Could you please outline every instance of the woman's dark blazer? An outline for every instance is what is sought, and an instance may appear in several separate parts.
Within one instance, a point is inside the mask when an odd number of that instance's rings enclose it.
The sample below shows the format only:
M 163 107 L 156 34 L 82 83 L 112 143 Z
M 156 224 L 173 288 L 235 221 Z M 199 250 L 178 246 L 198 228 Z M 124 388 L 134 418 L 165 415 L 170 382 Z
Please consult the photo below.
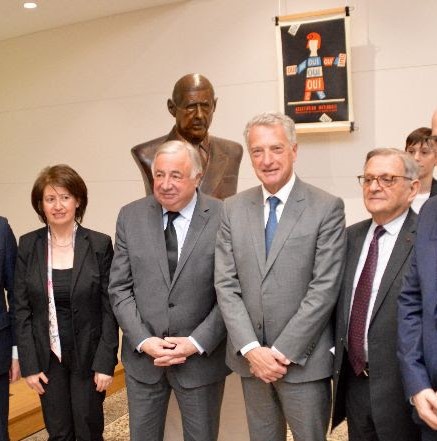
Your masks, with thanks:
M 78 362 L 78 366 L 85 378 L 95 372 L 112 375 L 116 364 L 119 337 L 118 326 L 110 305 L 107 291 L 110 267 L 113 254 L 112 242 L 109 236 L 79 226 L 76 235 L 71 290 L 71 304 L 74 339 L 74 348 Z M 47 276 L 47 227 L 23 235 L 19 241 L 15 278 L 16 324 L 16 332 L 21 371 L 23 377 L 47 371 L 49 367 L 50 353 L 48 309 Z

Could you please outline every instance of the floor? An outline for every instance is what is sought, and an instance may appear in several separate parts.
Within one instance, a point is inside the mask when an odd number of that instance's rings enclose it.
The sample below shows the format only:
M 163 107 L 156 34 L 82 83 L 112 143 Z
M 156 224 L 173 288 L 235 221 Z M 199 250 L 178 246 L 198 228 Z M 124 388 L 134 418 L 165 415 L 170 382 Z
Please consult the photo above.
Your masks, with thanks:
M 219 441 L 248 441 L 249 438 L 240 381 L 237 375 L 233 374 L 228 377 L 225 390 L 225 394 L 222 409 L 220 432 Z M 129 441 L 128 417 L 126 392 L 124 388 L 121 391 L 110 396 L 105 402 L 105 420 L 106 424 L 104 437 L 106 441 Z M 179 413 L 175 399 L 172 397 L 170 401 L 166 425 L 164 441 L 183 441 L 182 432 Z M 346 425 L 343 424 L 328 437 L 328 441 L 347 441 Z M 46 441 L 48 437 L 44 430 L 25 439 L 25 441 Z M 293 440 L 291 434 L 288 434 L 288 440 Z

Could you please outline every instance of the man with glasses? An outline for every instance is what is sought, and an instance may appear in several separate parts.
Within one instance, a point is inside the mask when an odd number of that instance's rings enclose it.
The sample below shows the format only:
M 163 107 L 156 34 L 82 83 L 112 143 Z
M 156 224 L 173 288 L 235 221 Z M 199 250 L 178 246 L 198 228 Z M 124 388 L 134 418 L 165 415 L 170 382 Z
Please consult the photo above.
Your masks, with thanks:
M 437 162 L 437 154 L 433 138 L 431 135 L 431 129 L 427 127 L 422 127 L 415 130 L 409 134 L 406 140 L 406 144 L 405 151 L 415 159 L 419 167 L 419 175 L 420 187 L 418 193 L 413 201 L 411 205 L 412 209 L 417 213 L 419 212 L 422 206 L 429 198 L 437 194 L 437 180 L 433 178 L 433 172 Z
M 241 145 L 232 141 L 209 135 L 208 130 L 211 123 L 217 102 L 212 85 L 208 79 L 199 74 L 188 74 L 178 80 L 174 87 L 172 98 L 167 100 L 167 106 L 170 113 L 175 119 L 175 125 L 169 134 L 136 146 L 130 150 L 142 174 L 147 195 L 151 193 L 153 188 L 153 176 L 151 166 L 154 155 L 158 147 L 165 142 L 172 140 L 186 141 L 193 145 L 199 153 L 202 161 L 203 174 L 200 185 L 200 190 L 204 193 L 220 199 L 224 199 L 236 193 L 238 181 L 239 168 L 242 157 L 243 150 Z
M 399 299 L 398 330 L 398 354 L 405 391 L 406 398 L 411 400 L 415 407 L 414 417 L 420 428 L 423 441 L 437 441 L 437 337 L 436 322 L 437 300 L 437 279 L 436 275 L 437 261 L 437 198 L 431 198 L 422 208 L 417 227 L 417 237 L 409 267 Z M 435 143 L 437 136 L 437 110 L 432 117 L 432 139 Z
M 364 203 L 372 218 L 361 222 L 347 228 L 347 250 L 346 263 L 337 310 L 334 373 L 334 404 L 333 427 L 337 426 L 346 416 L 350 441 L 414 441 L 419 439 L 419 433 L 410 416 L 409 404 L 405 399 L 396 355 L 397 327 L 397 298 L 401 289 L 402 279 L 413 245 L 417 215 L 409 207 L 419 188 L 418 166 L 411 156 L 398 149 L 374 149 L 367 154 L 363 175 L 357 178 L 363 190 Z

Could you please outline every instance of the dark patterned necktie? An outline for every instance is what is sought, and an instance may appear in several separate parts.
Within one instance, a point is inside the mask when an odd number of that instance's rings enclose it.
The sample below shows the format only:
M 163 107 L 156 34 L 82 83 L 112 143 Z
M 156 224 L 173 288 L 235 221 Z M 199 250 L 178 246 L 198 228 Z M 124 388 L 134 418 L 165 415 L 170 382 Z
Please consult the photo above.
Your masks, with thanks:
M 348 355 L 350 363 L 356 375 L 360 375 L 364 370 L 366 363 L 364 349 L 364 344 L 365 328 L 372 287 L 377 265 L 378 257 L 378 239 L 387 231 L 381 226 L 377 226 L 370 244 L 365 263 L 356 288 L 350 318 L 348 336 Z
M 266 256 L 268 256 L 273 239 L 278 224 L 276 212 L 276 209 L 281 200 L 275 196 L 271 196 L 267 199 L 269 202 L 270 209 L 269 211 L 269 215 L 266 226 L 265 231 Z
M 167 225 L 164 231 L 168 260 L 169 271 L 170 275 L 170 280 L 172 280 L 177 265 L 178 259 L 178 244 L 176 231 L 173 222 L 179 215 L 179 212 L 173 212 L 167 211 Z

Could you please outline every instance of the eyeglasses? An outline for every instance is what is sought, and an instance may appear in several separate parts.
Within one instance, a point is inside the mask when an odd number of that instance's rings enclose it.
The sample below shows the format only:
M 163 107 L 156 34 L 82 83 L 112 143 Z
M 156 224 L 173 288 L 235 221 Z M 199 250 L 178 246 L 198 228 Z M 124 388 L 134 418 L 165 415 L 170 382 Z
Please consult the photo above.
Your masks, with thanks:
M 363 187 L 369 187 L 375 179 L 378 185 L 383 188 L 391 187 L 395 182 L 396 184 L 397 179 L 402 179 L 413 180 L 412 178 L 404 176 L 394 175 L 382 175 L 380 176 L 364 175 L 357 176 L 359 184 Z

